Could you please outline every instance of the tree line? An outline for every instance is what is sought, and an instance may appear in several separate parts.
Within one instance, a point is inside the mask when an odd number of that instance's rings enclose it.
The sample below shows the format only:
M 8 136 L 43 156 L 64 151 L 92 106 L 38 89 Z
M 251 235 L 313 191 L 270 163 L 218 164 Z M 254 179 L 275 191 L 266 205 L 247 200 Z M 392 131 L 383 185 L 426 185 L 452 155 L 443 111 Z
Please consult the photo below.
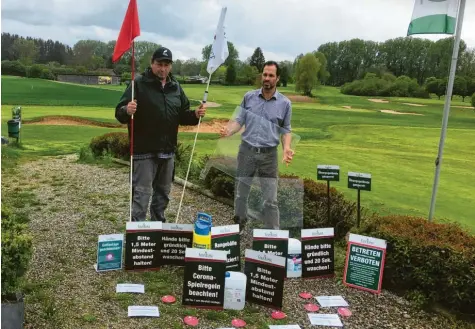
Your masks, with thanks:
M 380 93 L 397 93 L 387 82 L 395 82 L 394 77 L 403 77 L 396 82 L 409 85 L 409 89 L 420 95 L 425 94 L 415 87 L 414 83 L 424 87 L 427 92 L 436 94 L 440 97 L 445 91 L 446 79 L 449 72 L 453 41 L 451 37 L 436 41 L 407 37 L 378 42 L 356 39 L 322 44 L 315 51 L 305 54 L 300 54 L 292 61 L 280 61 L 281 71 L 280 83 L 284 86 L 294 82 L 296 90 L 311 96 L 312 89 L 321 84 L 335 86 L 344 86 L 348 93 L 371 93 L 375 86 L 382 86 Z M 116 41 L 80 40 L 71 47 L 57 41 L 26 37 L 8 33 L 2 33 L 1 40 L 2 71 L 6 74 L 13 74 L 54 79 L 56 74 L 65 73 L 112 72 L 126 79 L 130 78 L 132 51 L 127 51 L 117 63 L 112 63 L 111 57 Z M 229 56 L 225 62 L 212 76 L 212 81 L 230 85 L 252 85 L 258 83 L 259 75 L 266 60 L 261 48 L 257 47 L 251 56 L 244 60 L 240 60 L 238 50 L 232 42 L 228 41 Z M 468 48 L 462 39 L 459 53 L 456 88 L 463 90 L 471 90 L 472 82 L 475 78 L 475 49 Z M 207 76 L 206 68 L 211 48 L 211 43 L 202 48 L 202 58 L 178 59 L 174 61 L 173 73 L 181 77 L 198 76 Z M 140 73 L 149 65 L 152 54 L 161 45 L 148 41 L 135 41 L 135 67 Z M 364 88 L 356 82 L 350 88 L 347 84 L 358 80 L 362 81 L 366 80 Z M 468 91 L 459 93 L 466 95 Z M 373 79 L 363 79 L 369 76 Z
M 401 37 L 381 42 L 367 41 L 359 39 L 354 39 L 347 41 L 325 43 L 318 47 L 318 51 L 324 53 L 328 63 L 327 67 L 330 75 L 326 83 L 333 86 L 340 86 L 348 82 L 363 78 L 368 73 L 375 73 L 381 76 L 385 73 L 390 73 L 398 77 L 403 75 L 416 80 L 419 84 L 423 84 L 430 77 L 442 79 L 448 76 L 450 67 L 454 40 L 452 37 L 441 39 L 437 41 L 408 37 Z M 465 42 L 461 39 L 456 74 L 460 76 L 475 78 L 475 48 L 468 48 Z

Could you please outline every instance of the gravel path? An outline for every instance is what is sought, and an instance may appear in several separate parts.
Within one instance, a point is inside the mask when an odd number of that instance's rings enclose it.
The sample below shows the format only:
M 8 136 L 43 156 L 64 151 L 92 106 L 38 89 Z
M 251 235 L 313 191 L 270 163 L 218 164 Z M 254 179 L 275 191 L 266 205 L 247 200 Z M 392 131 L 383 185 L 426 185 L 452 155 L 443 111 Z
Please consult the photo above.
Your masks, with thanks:
M 26 308 L 27 328 L 182 328 L 182 325 L 166 325 L 180 320 L 185 314 L 181 307 L 173 309 L 161 304 L 159 297 L 175 282 L 179 288 L 174 290 L 180 302 L 181 288 L 180 284 L 182 269 L 163 269 L 159 277 L 152 282 L 154 290 L 146 296 L 134 296 L 132 300 L 126 295 L 119 296 L 115 294 L 116 283 L 134 280 L 139 283 L 148 273 L 126 273 L 119 271 L 98 274 L 93 270 L 98 235 L 123 232 L 129 215 L 128 178 L 127 168 L 106 168 L 76 163 L 74 155 L 27 163 L 21 167 L 20 176 L 16 178 L 25 188 L 33 190 L 41 204 L 32 210 L 30 226 L 34 239 L 34 254 L 27 277 L 29 283 L 27 291 Z M 289 317 L 288 324 L 297 323 L 303 328 L 312 328 L 304 308 L 305 301 L 298 297 L 298 292 L 307 291 L 315 295 L 342 295 L 349 302 L 353 315 L 343 321 L 346 328 L 356 329 L 383 328 L 420 329 L 455 328 L 452 322 L 440 316 L 413 309 L 405 300 L 383 290 L 382 294 L 378 296 L 342 286 L 341 280 L 331 279 L 316 280 L 290 280 L 285 283 L 284 311 Z M 230 207 L 187 189 L 182 208 L 181 223 L 191 223 L 198 211 L 209 212 L 218 224 L 231 224 L 232 211 Z M 127 308 L 132 302 L 158 304 L 161 312 L 161 319 L 132 319 L 127 317 Z M 182 190 L 182 185 L 174 185 L 168 214 L 176 213 Z M 209 316 L 196 328 L 232 327 L 230 322 L 224 321 L 216 325 L 216 320 Z M 266 319 L 271 325 L 270 310 L 255 305 L 258 317 Z M 242 250 L 250 247 L 250 230 L 246 230 L 243 235 Z M 17 185 L 7 181 L 1 192 L 7 193 Z M 258 326 L 248 322 L 247 328 L 268 328 L 262 324 Z M 321 313 L 335 312 L 335 309 L 323 309 Z M 234 314 L 243 317 L 248 313 L 238 313 Z M 215 321 L 211 327 L 207 320 Z

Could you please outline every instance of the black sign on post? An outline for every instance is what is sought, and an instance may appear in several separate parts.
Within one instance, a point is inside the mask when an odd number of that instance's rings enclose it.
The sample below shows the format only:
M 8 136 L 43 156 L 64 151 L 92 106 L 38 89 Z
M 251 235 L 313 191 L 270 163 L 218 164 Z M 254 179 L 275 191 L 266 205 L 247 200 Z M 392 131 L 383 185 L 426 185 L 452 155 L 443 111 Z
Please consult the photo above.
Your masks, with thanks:
M 254 229 L 253 234 L 253 240 L 252 249 L 256 251 L 273 254 L 278 256 L 287 257 L 288 250 L 288 246 L 289 230 L 281 230 L 259 229 Z
M 125 257 L 125 270 L 129 271 L 146 270 L 159 270 L 160 264 L 161 235 L 162 223 L 155 221 L 137 222 L 128 221 L 126 225 L 126 238 Z
M 239 225 L 235 225 L 222 226 L 216 227 L 212 227 L 211 231 L 212 237 L 211 245 L 211 249 L 216 250 L 225 250 L 228 254 L 227 256 L 226 269 L 232 271 L 241 271 L 240 252 L 240 238 Z
M 185 262 L 183 292 L 182 305 L 202 308 L 219 309 L 223 309 L 224 299 L 224 293 L 227 252 L 222 250 L 212 250 L 196 248 L 187 248 L 185 255 Z
M 322 228 L 318 229 L 301 229 L 302 251 L 302 277 L 304 278 L 327 277 L 334 276 L 334 228 Z
M 247 277 L 246 292 L 246 300 L 258 304 L 280 310 L 282 309 L 284 280 L 286 275 L 285 263 L 287 258 L 253 250 L 246 249 L 245 254 L 245 273 Z
M 330 185 L 330 181 L 339 181 L 340 170 L 339 166 L 335 165 L 317 165 L 317 180 L 326 180 L 327 182 L 327 213 L 328 221 L 331 222 L 331 214 L 330 210 L 331 208 Z
M 161 261 L 161 265 L 166 265 L 185 266 L 185 254 L 186 248 L 192 248 L 193 232 L 193 224 L 184 224 L 162 223 L 162 232 Z
M 348 188 L 355 189 L 359 190 L 358 191 L 357 198 L 357 227 L 361 226 L 360 225 L 360 191 L 363 190 L 367 191 L 371 191 L 371 174 L 363 173 L 348 172 Z

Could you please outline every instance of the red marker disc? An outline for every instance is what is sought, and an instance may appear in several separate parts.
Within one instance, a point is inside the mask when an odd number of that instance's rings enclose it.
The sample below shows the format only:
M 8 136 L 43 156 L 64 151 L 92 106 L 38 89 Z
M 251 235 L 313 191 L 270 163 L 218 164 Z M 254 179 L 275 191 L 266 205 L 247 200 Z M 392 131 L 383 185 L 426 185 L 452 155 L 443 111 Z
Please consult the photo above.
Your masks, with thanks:
M 272 316 L 273 319 L 279 319 L 277 320 L 284 319 L 286 316 L 286 314 L 280 311 L 276 311 L 274 312 L 273 312 L 271 316 Z
M 162 302 L 167 303 L 174 303 L 176 300 L 176 298 L 170 295 L 166 295 L 161 298 Z
M 338 307 L 338 314 L 339 314 L 344 317 L 348 317 L 352 315 L 352 312 L 347 308 L 340 307 L 339 309 Z
M 301 292 L 299 295 L 301 298 L 308 299 L 312 298 L 312 295 L 310 293 L 306 292 Z
M 244 320 L 238 319 L 233 319 L 232 322 L 232 326 L 238 328 L 244 327 L 246 326 L 246 322 Z
M 309 303 L 308 305 L 307 303 L 304 307 L 307 311 L 311 312 L 315 312 L 319 310 L 319 306 L 315 304 Z
M 191 326 L 195 326 L 198 325 L 199 322 L 197 318 L 192 316 L 186 316 L 184 319 L 184 323 Z

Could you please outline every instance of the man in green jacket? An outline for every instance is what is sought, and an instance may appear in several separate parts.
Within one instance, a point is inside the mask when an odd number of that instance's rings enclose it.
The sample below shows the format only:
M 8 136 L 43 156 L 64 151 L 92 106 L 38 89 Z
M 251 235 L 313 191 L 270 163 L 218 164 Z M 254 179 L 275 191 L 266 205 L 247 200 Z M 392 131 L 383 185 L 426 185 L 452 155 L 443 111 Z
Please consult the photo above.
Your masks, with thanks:
M 131 133 L 131 116 L 134 115 L 133 138 L 134 143 L 133 148 L 132 197 L 132 221 L 142 221 L 146 219 L 147 208 L 151 197 L 152 199 L 150 207 L 151 220 L 166 222 L 164 214 L 169 202 L 169 196 L 174 173 L 174 160 L 177 143 L 178 125 L 197 125 L 200 117 L 204 116 L 206 112 L 205 104 L 201 104 L 196 110 L 190 110 L 190 103 L 181 86 L 171 73 L 172 65 L 172 54 L 170 50 L 164 47 L 159 47 L 152 56 L 150 67 L 145 70 L 143 74 L 135 77 L 134 95 L 135 100 L 131 100 L 131 83 L 127 88 L 115 109 L 115 117 L 119 122 L 128 124 L 129 140 Z

